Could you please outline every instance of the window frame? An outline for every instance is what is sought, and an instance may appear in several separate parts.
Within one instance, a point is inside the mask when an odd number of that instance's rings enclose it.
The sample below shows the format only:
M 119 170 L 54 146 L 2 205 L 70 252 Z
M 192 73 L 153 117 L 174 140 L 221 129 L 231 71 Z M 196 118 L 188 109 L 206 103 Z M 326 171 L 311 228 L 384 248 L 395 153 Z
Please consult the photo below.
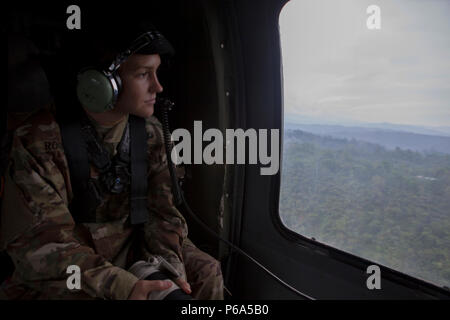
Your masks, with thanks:
M 231 240 L 262 263 L 285 281 L 306 294 L 317 299 L 409 299 L 450 298 L 450 290 L 444 288 L 319 242 L 312 240 L 289 229 L 282 223 L 279 212 L 279 203 L 282 163 L 283 134 L 280 134 L 280 170 L 275 176 L 260 176 L 259 166 L 245 165 L 243 170 L 235 172 L 234 181 L 230 184 L 233 190 L 243 192 L 233 195 L 242 201 L 242 206 L 232 210 L 234 223 L 229 224 L 233 227 L 238 227 Z M 237 86 L 241 85 L 240 96 L 235 98 L 236 103 L 235 108 L 244 112 L 245 119 L 237 117 L 234 122 L 245 123 L 245 128 L 278 128 L 282 133 L 283 127 L 283 91 L 282 62 L 279 31 L 279 15 L 287 0 L 260 0 L 256 12 L 252 4 L 241 1 L 233 1 L 228 16 L 234 16 L 236 28 L 230 38 L 234 41 L 232 56 L 236 65 L 242 67 L 235 82 Z M 233 254 L 229 262 L 231 275 L 229 280 L 232 287 L 241 294 L 236 298 L 289 299 L 298 299 L 299 297 L 270 278 L 257 267 L 244 258 Z M 370 290 L 366 288 L 367 266 L 377 264 L 381 269 L 382 290 Z M 244 181 L 243 187 L 238 185 L 238 181 Z

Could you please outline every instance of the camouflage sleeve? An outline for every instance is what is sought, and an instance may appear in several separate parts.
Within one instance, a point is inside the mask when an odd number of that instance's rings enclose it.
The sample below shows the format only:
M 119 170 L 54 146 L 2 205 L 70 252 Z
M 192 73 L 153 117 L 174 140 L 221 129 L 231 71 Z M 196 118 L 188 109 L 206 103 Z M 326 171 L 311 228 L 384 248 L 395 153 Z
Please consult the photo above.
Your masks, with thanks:
M 150 220 L 145 227 L 145 241 L 149 252 L 153 254 L 158 254 L 163 256 L 169 261 L 180 271 L 184 272 L 181 249 L 184 241 L 188 233 L 188 228 L 185 219 L 174 205 L 171 187 L 171 181 L 163 137 L 162 124 L 154 117 L 150 117 L 147 121 L 146 125 L 149 136 L 149 169 L 148 184 L 149 200 L 148 205 L 150 213 Z M 179 177 L 183 173 L 182 169 L 178 168 L 177 172 Z
M 75 223 L 68 209 L 68 202 L 70 185 L 66 160 L 61 144 L 59 129 L 54 121 L 45 122 L 38 125 L 26 125 L 17 129 L 13 141 L 7 187 L 3 204 L 1 227 L 3 244 L 15 265 L 15 277 L 24 284 L 39 291 L 47 286 L 57 283 L 65 284 L 68 276 L 67 269 L 69 265 L 78 265 L 81 271 L 81 290 L 93 297 L 105 299 L 127 299 L 137 280 L 135 276 L 122 269 L 112 265 L 83 242 L 75 232 Z M 60 290 L 71 291 L 65 287 Z

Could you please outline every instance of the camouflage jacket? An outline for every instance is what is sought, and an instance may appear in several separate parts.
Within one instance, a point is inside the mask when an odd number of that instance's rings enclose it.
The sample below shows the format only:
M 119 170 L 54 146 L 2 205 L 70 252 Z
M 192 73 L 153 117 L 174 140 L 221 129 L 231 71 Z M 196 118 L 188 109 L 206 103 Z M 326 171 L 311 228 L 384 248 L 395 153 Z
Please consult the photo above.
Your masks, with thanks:
M 75 223 L 68 207 L 73 197 L 68 166 L 61 141 L 60 129 L 52 114 L 47 111 L 39 111 L 14 132 L 9 170 L 6 175 L 6 184 L 0 224 L 0 249 L 6 249 L 16 267 L 11 281 L 41 292 L 48 291 L 50 297 L 57 298 L 68 294 L 66 284 L 68 265 L 78 265 L 81 271 L 81 290 L 92 297 L 106 299 L 127 299 L 138 278 L 125 270 L 129 266 L 130 248 L 133 252 L 133 261 L 145 259 L 152 254 L 162 254 L 183 273 L 181 248 L 187 236 L 187 226 L 183 217 L 172 203 L 171 185 L 161 125 L 155 117 L 146 118 L 146 128 L 148 135 L 148 196 L 149 222 L 139 227 L 129 224 L 129 194 L 108 195 L 104 204 L 96 210 L 96 223 Z M 105 146 L 114 153 L 125 127 L 126 120 L 116 125 L 110 130 L 96 126 Z M 95 177 L 95 171 L 91 166 L 91 177 Z

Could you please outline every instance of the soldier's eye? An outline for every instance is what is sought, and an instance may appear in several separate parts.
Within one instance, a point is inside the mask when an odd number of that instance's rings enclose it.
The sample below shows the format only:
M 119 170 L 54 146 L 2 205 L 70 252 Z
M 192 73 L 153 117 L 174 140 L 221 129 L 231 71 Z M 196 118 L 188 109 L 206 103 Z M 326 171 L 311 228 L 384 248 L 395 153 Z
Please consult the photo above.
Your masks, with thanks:
M 138 77 L 142 78 L 146 77 L 149 73 L 150 72 L 146 72 L 144 73 L 140 73 L 139 72 Z

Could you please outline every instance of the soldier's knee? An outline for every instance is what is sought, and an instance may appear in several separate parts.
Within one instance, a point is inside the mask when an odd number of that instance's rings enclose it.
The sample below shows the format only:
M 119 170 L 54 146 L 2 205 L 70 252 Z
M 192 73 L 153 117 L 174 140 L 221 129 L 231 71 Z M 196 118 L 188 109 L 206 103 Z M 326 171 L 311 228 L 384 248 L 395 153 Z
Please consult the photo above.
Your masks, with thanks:
M 191 242 L 187 242 L 184 248 L 184 261 L 186 266 L 186 270 L 188 275 L 188 280 L 194 283 L 216 283 L 222 281 L 222 276 L 221 263 L 210 255 L 194 246 Z
M 212 257 L 209 257 L 207 264 L 204 265 L 202 269 L 203 273 L 209 277 L 212 278 L 221 278 L 222 276 L 221 264 L 219 261 Z
M 210 256 L 208 260 L 203 260 L 204 263 L 195 271 L 195 280 L 191 284 L 193 291 L 193 298 L 201 300 L 223 300 L 223 280 L 220 262 Z

